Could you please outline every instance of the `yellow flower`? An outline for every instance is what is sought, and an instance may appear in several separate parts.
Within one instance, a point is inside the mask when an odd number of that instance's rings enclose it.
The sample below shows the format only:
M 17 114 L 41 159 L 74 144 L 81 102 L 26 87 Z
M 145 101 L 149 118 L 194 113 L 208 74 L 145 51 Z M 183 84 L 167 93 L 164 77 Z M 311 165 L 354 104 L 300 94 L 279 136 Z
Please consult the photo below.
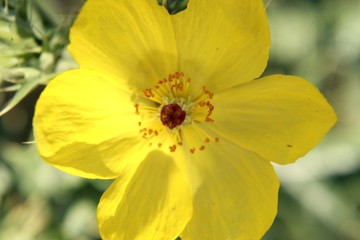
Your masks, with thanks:
M 87 0 L 71 30 L 69 50 L 80 65 L 80 69 L 65 72 L 50 82 L 37 103 L 34 121 L 34 133 L 39 153 L 45 161 L 68 173 L 89 178 L 117 178 L 100 199 L 97 216 L 102 239 L 175 239 L 178 235 L 183 239 L 260 239 L 272 223 L 277 211 L 277 196 L 279 184 L 270 161 L 282 164 L 292 163 L 316 145 L 337 120 L 331 107 L 317 89 L 303 79 L 293 76 L 275 75 L 259 78 L 266 66 L 270 42 L 265 10 L 261 0 L 229 0 L 224 3 L 217 0 L 191 0 L 186 11 L 171 16 L 153 0 Z

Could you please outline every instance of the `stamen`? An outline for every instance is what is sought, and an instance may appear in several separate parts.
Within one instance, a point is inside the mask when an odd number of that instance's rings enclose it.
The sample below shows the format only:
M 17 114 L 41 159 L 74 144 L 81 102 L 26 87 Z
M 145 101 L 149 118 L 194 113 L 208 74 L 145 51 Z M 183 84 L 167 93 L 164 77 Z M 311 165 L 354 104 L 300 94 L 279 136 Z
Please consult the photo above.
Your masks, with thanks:
M 175 152 L 176 150 L 176 145 L 171 145 L 173 146 L 169 146 L 170 152 Z
M 139 104 L 135 104 L 134 107 L 135 105 L 135 114 L 137 114 L 138 116 L 139 112 Z
M 185 146 L 192 154 L 196 153 L 196 148 L 200 151 L 206 150 L 205 144 L 209 144 L 212 142 L 218 143 L 220 139 L 212 137 L 210 133 L 205 132 L 199 128 L 198 124 L 208 124 L 215 121 L 212 117 L 215 107 L 211 102 L 215 94 L 205 87 L 200 88 L 198 93 L 194 95 L 189 95 L 189 87 L 192 80 L 185 77 L 184 73 L 180 72 L 176 72 L 172 74 L 169 74 L 166 78 L 158 80 L 153 88 L 146 88 L 142 91 L 142 95 L 146 100 L 143 102 L 134 104 L 135 114 L 140 116 L 140 121 L 137 123 L 140 129 L 141 136 L 149 141 L 149 148 L 154 144 L 159 148 L 166 144 L 170 152 L 174 152 L 179 148 Z M 187 137 L 187 141 L 185 144 L 182 128 L 189 125 L 193 126 L 191 131 L 200 136 L 203 141 L 199 142 L 189 142 L 192 139 L 200 139 L 191 137 L 192 133 Z M 154 103 L 148 104 L 149 100 Z

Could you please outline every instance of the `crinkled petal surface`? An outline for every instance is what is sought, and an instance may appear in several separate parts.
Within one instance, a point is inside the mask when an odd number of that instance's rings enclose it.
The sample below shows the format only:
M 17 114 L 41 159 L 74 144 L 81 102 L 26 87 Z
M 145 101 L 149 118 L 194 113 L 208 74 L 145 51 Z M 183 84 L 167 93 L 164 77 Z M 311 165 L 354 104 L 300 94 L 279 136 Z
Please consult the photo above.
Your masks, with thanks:
M 117 179 L 104 194 L 101 199 L 98 208 L 97 214 L 100 232 L 103 239 L 109 240 L 150 239 L 156 239 L 173 240 L 180 235 L 183 230 L 190 219 L 192 214 L 192 201 L 188 188 L 188 184 L 172 158 L 159 151 L 152 151 L 133 174 L 128 174 Z
M 215 123 L 211 125 L 211 129 L 221 137 L 229 140 L 246 149 L 259 154 L 264 158 L 282 164 L 291 163 L 308 152 L 312 148 L 317 145 L 336 121 L 336 116 L 332 108 L 318 90 L 308 82 L 298 77 L 292 76 L 276 75 L 272 75 L 237 86 L 221 93 L 215 94 L 214 104 L 216 107 L 214 114 Z
M 154 82 L 166 76 L 170 73 L 177 71 L 177 50 L 172 26 L 168 12 L 162 7 L 157 4 L 155 0 L 122 0 L 120 1 L 108 0 L 99 1 L 95 0 L 88 0 L 84 5 L 70 32 L 70 41 L 69 50 L 79 64 L 81 68 L 88 68 L 111 73 L 124 78 L 128 80 L 130 84 L 142 90 L 146 87 L 152 86 Z
M 130 0 L 116 1 L 106 0 L 102 1 L 88 0 L 85 5 L 71 30 L 69 50 L 82 67 L 109 72 L 119 76 L 125 76 L 130 83 L 141 89 L 151 86 L 154 82 L 178 70 L 184 71 L 187 76 L 195 80 L 192 88 L 195 92 L 206 82 L 206 86 L 213 90 L 225 88 L 241 82 L 249 81 L 260 76 L 266 66 L 270 42 L 270 36 L 266 16 L 265 9 L 261 0 L 245 1 L 230 0 L 225 3 L 221 3 L 215 0 L 202 1 L 196 0 L 190 1 L 186 10 L 171 17 L 164 8 L 157 5 L 156 0 Z
M 50 82 L 38 100 L 33 122 L 35 139 L 40 156 L 46 161 L 62 170 L 75 175 L 91 178 L 114 178 L 124 171 L 138 164 L 148 153 L 141 148 L 143 143 L 138 136 L 138 128 L 130 93 L 123 86 L 123 80 L 94 71 L 81 69 L 68 71 L 58 76 Z
M 187 9 L 171 17 L 174 27 L 177 44 L 179 60 L 179 70 L 184 71 L 185 74 L 193 79 L 192 84 L 192 90 L 196 91 L 204 85 L 213 91 L 217 91 L 234 85 L 243 82 L 249 81 L 258 77 L 262 74 L 267 62 L 270 43 L 270 38 L 265 9 L 261 0 L 242 1 L 236 0 L 219 1 L 217 0 L 190 0 Z
M 198 187 L 193 199 L 193 215 L 184 232 L 180 235 L 182 239 L 187 240 L 210 239 L 222 239 L 226 240 L 243 239 L 245 240 L 260 239 L 269 228 L 274 220 L 277 210 L 277 199 L 279 183 L 272 166 L 270 162 L 261 158 L 257 155 L 245 150 L 230 142 L 224 140 L 216 144 L 207 146 L 205 150 L 187 156 L 196 167 L 203 182 Z

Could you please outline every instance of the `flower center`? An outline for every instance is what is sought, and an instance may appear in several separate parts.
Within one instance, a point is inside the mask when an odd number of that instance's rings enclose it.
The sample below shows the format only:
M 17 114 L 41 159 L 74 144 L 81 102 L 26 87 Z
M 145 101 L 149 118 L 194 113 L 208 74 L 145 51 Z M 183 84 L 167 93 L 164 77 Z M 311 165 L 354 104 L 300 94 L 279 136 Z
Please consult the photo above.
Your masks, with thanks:
M 172 129 L 180 125 L 184 122 L 186 116 L 186 112 L 182 110 L 182 109 L 178 104 L 174 103 L 171 104 L 165 105 L 164 105 L 161 110 L 160 113 L 160 119 L 164 126 L 166 126 L 170 129 Z
M 168 146 L 170 152 L 176 151 L 176 149 L 185 145 L 191 153 L 195 153 L 197 148 L 200 151 L 205 150 L 205 145 L 213 142 L 218 143 L 219 139 L 200 126 L 203 124 L 209 124 L 215 121 L 211 116 L 215 108 L 211 101 L 214 95 L 206 87 L 202 87 L 197 94 L 193 95 L 188 92 L 191 81 L 191 78 L 186 78 L 182 72 L 176 72 L 163 79 L 158 81 L 156 85 L 152 88 L 147 88 L 142 91 L 143 99 L 140 103 L 135 103 L 135 112 L 140 118 L 138 124 L 140 128 L 139 132 L 143 138 L 149 141 L 149 146 L 156 146 L 160 149 L 164 144 Z M 196 140 L 191 136 L 196 136 Z M 202 140 L 198 140 L 199 135 Z M 186 140 L 186 144 L 184 144 L 183 140 Z

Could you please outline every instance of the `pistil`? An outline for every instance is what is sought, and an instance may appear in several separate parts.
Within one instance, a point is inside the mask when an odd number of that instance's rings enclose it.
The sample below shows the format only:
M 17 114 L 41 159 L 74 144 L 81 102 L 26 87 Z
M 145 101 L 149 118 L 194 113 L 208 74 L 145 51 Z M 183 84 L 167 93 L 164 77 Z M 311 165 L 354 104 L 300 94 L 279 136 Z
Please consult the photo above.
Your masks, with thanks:
M 135 103 L 135 112 L 140 118 L 138 124 L 140 129 L 139 132 L 143 138 L 149 140 L 149 146 L 156 146 L 161 149 L 164 145 L 168 147 L 171 153 L 184 146 L 184 128 L 190 129 L 197 135 L 204 139 L 200 142 L 191 140 L 191 134 L 187 134 L 185 139 L 187 139 L 186 147 L 193 155 L 197 150 L 202 151 L 206 150 L 206 145 L 212 142 L 218 143 L 219 139 L 199 125 L 212 123 L 215 121 L 211 116 L 215 107 L 211 102 L 214 96 L 205 86 L 201 88 L 197 94 L 190 96 L 188 90 L 191 82 L 191 78 L 186 78 L 183 72 L 176 72 L 173 74 L 169 74 L 167 78 L 159 80 L 153 88 L 147 88 L 142 91 L 144 97 L 153 102 L 151 105 Z
M 170 104 L 163 106 L 160 112 L 160 119 L 164 126 L 166 126 L 170 129 L 174 129 L 176 127 L 180 125 L 184 122 L 186 116 L 186 112 L 177 104 L 175 103 L 171 103 L 173 104 Z

